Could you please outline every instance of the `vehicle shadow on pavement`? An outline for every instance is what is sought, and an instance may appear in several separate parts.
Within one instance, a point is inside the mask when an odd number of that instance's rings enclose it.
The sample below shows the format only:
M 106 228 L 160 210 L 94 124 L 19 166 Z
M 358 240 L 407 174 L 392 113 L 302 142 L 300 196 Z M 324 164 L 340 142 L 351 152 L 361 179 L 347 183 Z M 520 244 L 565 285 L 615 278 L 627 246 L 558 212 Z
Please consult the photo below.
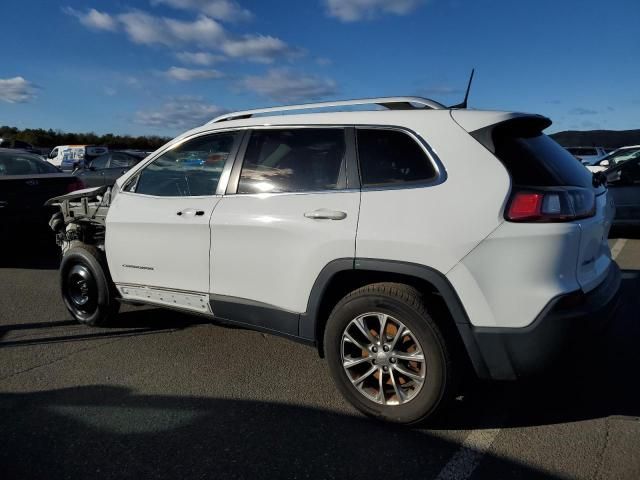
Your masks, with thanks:
M 640 227 L 612 227 L 609 234 L 609 239 L 616 239 L 620 238 L 625 239 L 640 239 Z
M 572 422 L 617 416 L 640 417 L 640 384 L 637 380 L 640 365 L 640 270 L 625 270 L 622 275 L 621 302 L 613 318 L 603 331 L 584 338 L 577 337 L 575 344 L 568 346 L 564 356 L 558 360 L 551 371 L 545 372 L 537 378 L 515 382 L 481 384 L 472 389 L 461 401 L 455 402 L 454 406 L 438 424 L 438 428 L 491 428 L 533 426 Z
M 459 444 L 435 436 L 427 431 L 385 424 L 373 420 L 294 405 L 252 401 L 184 396 L 140 395 L 124 387 L 99 385 L 38 392 L 0 394 L 0 429 L 4 446 L 0 451 L 0 459 L 5 479 L 56 478 L 76 479 L 97 478 L 139 479 L 146 478 L 163 479 L 219 478 L 228 479 L 318 478 L 355 479 L 434 478 L 459 448 Z M 557 478 L 530 466 L 488 454 L 494 465 L 512 478 Z
M 9 325 L 0 325 L 0 349 L 3 348 L 74 342 L 84 342 L 88 340 L 97 340 L 154 334 L 177 331 L 196 325 L 210 323 L 211 319 L 184 314 L 169 310 L 153 308 L 143 308 L 121 312 L 107 327 L 97 328 L 84 327 L 73 320 L 67 320 L 56 322 L 49 322 Z M 11 332 L 30 332 L 27 338 L 22 337 L 3 339 Z M 42 331 L 42 335 L 34 336 L 32 331 Z

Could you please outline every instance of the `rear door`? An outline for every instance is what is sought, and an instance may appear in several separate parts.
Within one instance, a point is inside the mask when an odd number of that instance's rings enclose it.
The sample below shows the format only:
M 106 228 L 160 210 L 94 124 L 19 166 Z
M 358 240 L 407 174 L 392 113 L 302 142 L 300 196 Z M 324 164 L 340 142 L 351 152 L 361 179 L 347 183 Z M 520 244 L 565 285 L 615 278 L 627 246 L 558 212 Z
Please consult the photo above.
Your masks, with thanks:
M 106 154 L 94 159 L 89 165 L 89 166 L 83 169 L 79 169 L 75 174 L 84 184 L 87 187 L 99 187 L 105 185 L 104 173 L 109 163 L 110 158 L 110 154 Z
M 335 259 L 353 259 L 360 198 L 359 188 L 346 178 L 358 167 L 349 167 L 354 159 L 353 147 L 347 148 L 346 131 L 342 127 L 328 128 L 266 128 L 253 130 L 245 143 L 243 161 L 238 160 L 234 166 L 227 193 L 217 207 L 212 220 L 212 273 L 213 313 L 228 319 L 298 335 L 298 314 L 305 312 L 313 284 L 323 268 Z M 274 315 L 265 315 L 268 310 L 279 312 Z

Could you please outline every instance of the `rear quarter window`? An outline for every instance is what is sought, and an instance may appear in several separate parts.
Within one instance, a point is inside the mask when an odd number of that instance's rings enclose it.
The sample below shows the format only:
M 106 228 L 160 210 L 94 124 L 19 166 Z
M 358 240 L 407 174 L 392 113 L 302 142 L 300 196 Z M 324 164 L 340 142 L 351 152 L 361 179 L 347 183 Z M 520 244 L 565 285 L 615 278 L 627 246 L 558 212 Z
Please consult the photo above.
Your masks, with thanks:
M 423 183 L 436 177 L 437 173 L 430 159 L 422 147 L 409 134 L 395 130 L 357 128 L 357 146 L 361 177 L 362 187 L 371 187 L 395 185 L 407 185 Z

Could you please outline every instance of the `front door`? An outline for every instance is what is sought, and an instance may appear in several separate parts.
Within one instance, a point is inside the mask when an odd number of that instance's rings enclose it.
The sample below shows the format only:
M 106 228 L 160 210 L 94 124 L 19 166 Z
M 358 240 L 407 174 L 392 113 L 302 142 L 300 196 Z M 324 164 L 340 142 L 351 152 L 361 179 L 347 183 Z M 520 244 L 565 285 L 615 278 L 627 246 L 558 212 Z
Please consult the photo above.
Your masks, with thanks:
M 294 335 L 298 335 L 298 314 L 305 312 L 313 284 L 324 267 L 335 259 L 353 259 L 360 198 L 359 188 L 347 189 L 347 152 L 344 128 L 318 128 L 289 128 L 257 129 L 251 133 L 242 164 L 237 160 L 232 173 L 228 192 L 219 203 L 212 220 L 212 274 L 213 314 L 229 319 Z
M 208 310 L 210 234 L 210 219 L 221 197 L 216 194 L 221 173 L 226 162 L 231 159 L 239 143 L 239 133 L 219 133 L 200 136 L 188 140 L 171 148 L 152 161 L 128 181 L 114 198 L 107 217 L 106 246 L 110 272 L 123 297 L 182 307 Z

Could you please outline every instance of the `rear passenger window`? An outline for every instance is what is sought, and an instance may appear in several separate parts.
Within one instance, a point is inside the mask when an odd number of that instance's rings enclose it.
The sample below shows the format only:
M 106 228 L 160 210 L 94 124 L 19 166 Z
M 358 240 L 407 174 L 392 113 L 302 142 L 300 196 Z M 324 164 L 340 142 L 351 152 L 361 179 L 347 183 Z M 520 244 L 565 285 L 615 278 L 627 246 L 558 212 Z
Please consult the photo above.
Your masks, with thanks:
M 252 132 L 245 156 L 239 180 L 237 192 L 247 194 L 271 192 L 293 192 L 330 190 L 337 189 L 344 181 L 345 134 L 343 129 L 303 128 L 299 129 L 257 130 Z
M 436 176 L 436 171 L 428 156 L 418 143 L 411 137 L 405 133 L 395 130 L 373 129 L 357 129 L 357 143 L 362 183 L 363 187 L 406 184 L 422 182 L 432 179 Z

